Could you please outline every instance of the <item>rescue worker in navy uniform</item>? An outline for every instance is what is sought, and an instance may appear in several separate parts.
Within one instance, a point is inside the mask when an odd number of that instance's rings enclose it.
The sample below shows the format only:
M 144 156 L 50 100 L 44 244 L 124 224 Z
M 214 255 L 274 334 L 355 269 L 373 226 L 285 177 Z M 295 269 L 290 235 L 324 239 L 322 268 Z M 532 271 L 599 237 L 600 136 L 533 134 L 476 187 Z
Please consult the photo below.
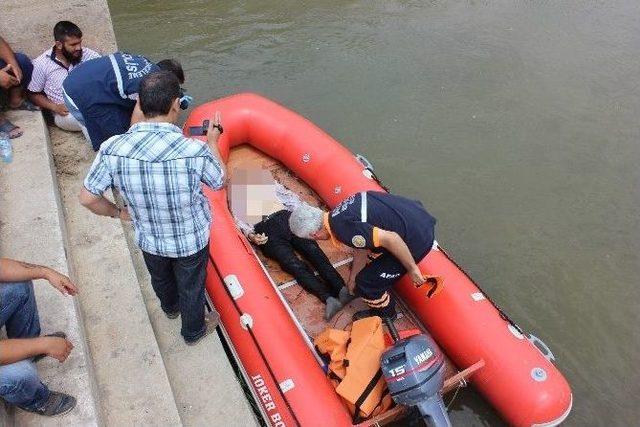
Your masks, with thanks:
M 77 66 L 65 80 L 63 84 L 65 105 L 69 111 L 87 131 L 93 150 L 97 151 L 102 143 L 113 136 L 125 133 L 132 124 L 142 119 L 142 115 L 137 103 L 139 86 L 143 78 L 150 73 L 162 70 L 171 71 L 178 79 L 180 84 L 184 84 L 184 73 L 180 63 L 171 59 L 166 59 L 155 64 L 143 56 L 120 52 L 88 61 Z
M 329 213 L 314 207 L 302 205 L 293 212 L 289 222 L 292 232 L 299 237 L 317 240 L 335 239 L 355 249 L 353 267 L 347 285 L 350 291 L 363 298 L 371 309 L 364 312 L 356 313 L 357 318 L 375 315 L 394 319 L 396 315 L 393 299 L 388 290 L 407 272 L 414 283 L 421 284 L 426 281 L 416 263 L 427 255 L 433 245 L 436 219 L 426 211 L 421 202 L 382 192 L 366 191 L 351 196 L 344 200 Z M 366 266 L 369 250 L 379 255 Z

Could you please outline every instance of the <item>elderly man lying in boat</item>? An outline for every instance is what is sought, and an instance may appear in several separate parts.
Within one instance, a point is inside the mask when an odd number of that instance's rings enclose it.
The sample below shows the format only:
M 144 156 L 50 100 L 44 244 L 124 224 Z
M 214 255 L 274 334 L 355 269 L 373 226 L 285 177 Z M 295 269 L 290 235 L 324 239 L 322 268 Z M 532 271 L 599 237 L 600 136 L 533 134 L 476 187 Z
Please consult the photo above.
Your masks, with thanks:
M 295 194 L 276 181 L 269 171 L 260 169 L 243 169 L 237 168 L 232 171 L 229 188 L 230 208 L 238 227 L 249 240 L 260 248 L 264 255 L 276 261 L 284 271 L 290 274 L 304 289 L 318 298 L 325 304 L 325 319 L 329 320 L 346 304 L 353 299 L 346 287 L 344 280 L 332 265 L 326 255 L 315 241 L 300 238 L 291 233 L 288 222 L 292 210 L 305 203 Z M 320 277 L 317 277 L 308 265 L 296 255 L 295 250 L 304 257 L 318 272 Z

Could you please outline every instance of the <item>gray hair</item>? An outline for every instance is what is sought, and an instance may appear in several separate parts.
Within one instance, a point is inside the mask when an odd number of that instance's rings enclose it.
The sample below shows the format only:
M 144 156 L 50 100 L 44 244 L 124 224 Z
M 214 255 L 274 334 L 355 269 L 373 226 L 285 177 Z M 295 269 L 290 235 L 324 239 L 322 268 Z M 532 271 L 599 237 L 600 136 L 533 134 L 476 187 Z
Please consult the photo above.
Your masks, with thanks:
M 292 233 L 301 238 L 311 239 L 310 235 L 322 229 L 323 225 L 323 211 L 316 207 L 311 206 L 305 203 L 302 203 L 293 211 L 289 219 L 289 225 Z

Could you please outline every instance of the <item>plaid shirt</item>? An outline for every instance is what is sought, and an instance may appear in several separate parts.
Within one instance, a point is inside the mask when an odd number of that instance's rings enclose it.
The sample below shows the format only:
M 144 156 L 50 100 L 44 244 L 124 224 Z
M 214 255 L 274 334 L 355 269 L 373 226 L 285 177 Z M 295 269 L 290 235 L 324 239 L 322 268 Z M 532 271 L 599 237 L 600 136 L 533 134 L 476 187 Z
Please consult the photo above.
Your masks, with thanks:
M 100 195 L 111 186 L 117 188 L 125 200 L 134 225 L 137 243 L 142 250 L 151 254 L 174 258 L 188 256 L 204 248 L 208 242 L 211 222 L 211 214 L 209 204 L 201 189 L 201 182 L 214 189 L 222 188 L 224 176 L 218 160 L 214 157 L 206 144 L 194 139 L 186 138 L 177 126 L 167 123 L 156 123 L 144 122 L 135 124 L 125 134 L 114 136 L 103 143 L 84 182 L 85 188 L 94 195 Z

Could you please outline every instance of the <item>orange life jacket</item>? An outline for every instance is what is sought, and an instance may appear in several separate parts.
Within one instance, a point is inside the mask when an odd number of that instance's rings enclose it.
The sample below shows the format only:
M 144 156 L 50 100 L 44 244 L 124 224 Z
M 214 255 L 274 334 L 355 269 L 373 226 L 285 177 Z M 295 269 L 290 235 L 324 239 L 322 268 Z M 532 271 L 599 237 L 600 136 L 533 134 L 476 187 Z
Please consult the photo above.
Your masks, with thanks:
M 354 322 L 350 332 L 328 328 L 315 338 L 315 345 L 319 352 L 330 357 L 328 376 L 334 384 L 337 394 L 341 396 L 354 418 L 354 423 L 358 423 L 361 419 L 376 415 L 385 411 L 391 407 L 393 403 L 380 369 L 380 358 L 386 347 L 381 319 L 377 317 L 369 317 Z

